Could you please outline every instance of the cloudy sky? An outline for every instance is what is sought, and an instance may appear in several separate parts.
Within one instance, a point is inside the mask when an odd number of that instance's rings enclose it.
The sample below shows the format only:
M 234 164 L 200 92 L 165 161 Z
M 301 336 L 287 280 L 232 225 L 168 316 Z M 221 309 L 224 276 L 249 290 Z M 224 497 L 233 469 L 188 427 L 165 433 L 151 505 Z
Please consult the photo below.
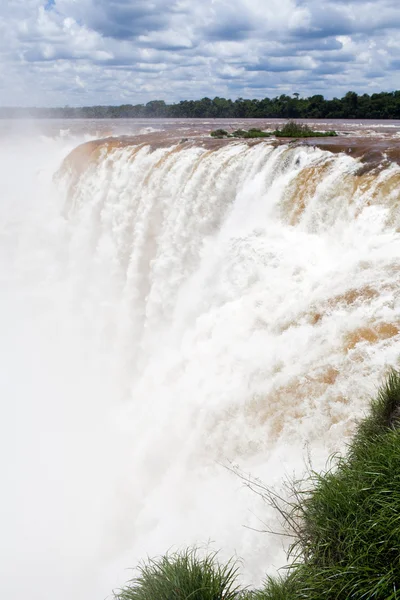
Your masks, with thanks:
M 160 98 L 168 102 L 214 96 L 257 98 L 298 92 L 302 95 L 321 93 L 326 97 L 341 96 L 350 89 L 360 93 L 400 89 L 400 7 L 397 0 L 200 0 L 2 0 L 0 11 L 0 105 L 43 106 L 138 103 Z

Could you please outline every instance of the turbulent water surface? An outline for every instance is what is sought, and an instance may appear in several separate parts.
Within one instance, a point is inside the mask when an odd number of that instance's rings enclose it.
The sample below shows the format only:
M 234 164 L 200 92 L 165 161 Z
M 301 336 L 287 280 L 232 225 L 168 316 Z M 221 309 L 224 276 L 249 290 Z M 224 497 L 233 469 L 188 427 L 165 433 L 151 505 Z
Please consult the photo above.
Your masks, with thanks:
M 252 530 L 276 525 L 268 509 L 226 466 L 234 465 L 277 487 L 286 475 L 303 473 L 306 459 L 320 469 L 331 452 L 343 449 L 383 374 L 397 362 L 400 348 L 399 285 L 400 264 L 399 165 L 383 152 L 371 162 L 341 146 L 333 153 L 321 146 L 231 141 L 210 144 L 203 135 L 217 124 L 209 122 L 73 122 L 1 123 L 0 234 L 0 361 L 2 489 L 0 572 L 0 595 L 9 600 L 93 600 L 105 597 L 132 575 L 127 569 L 144 557 L 195 543 L 222 550 L 221 557 L 242 556 L 244 582 L 255 584 L 286 561 L 282 539 Z M 373 146 L 396 144 L 400 123 L 342 124 L 341 129 Z M 132 136 L 98 142 L 89 141 L 118 133 Z

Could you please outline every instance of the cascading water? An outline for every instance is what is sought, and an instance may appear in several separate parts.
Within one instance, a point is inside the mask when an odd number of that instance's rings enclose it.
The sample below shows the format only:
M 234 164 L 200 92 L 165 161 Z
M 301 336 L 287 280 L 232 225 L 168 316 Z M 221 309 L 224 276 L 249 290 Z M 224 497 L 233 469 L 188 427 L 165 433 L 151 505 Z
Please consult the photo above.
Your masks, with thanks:
M 247 583 L 258 584 L 268 570 L 284 564 L 282 541 L 244 527 L 264 528 L 259 520 L 274 519 L 265 506 L 225 466 L 233 463 L 272 486 L 294 471 L 301 475 L 308 454 L 315 468 L 322 468 L 330 452 L 343 448 L 385 369 L 397 364 L 400 347 L 399 289 L 400 241 L 398 211 L 400 168 L 386 163 L 369 170 L 351 157 L 314 148 L 233 143 L 210 149 L 189 143 L 156 147 L 111 141 L 83 145 L 68 156 L 51 184 L 51 178 L 74 142 L 41 139 L 13 153 L 4 146 L 1 227 L 1 389 L 5 410 L 2 436 L 6 495 L 2 559 L 2 592 L 9 600 L 60 598 L 93 599 L 105 596 L 131 576 L 123 570 L 146 556 L 197 543 L 223 549 L 221 556 L 240 555 Z

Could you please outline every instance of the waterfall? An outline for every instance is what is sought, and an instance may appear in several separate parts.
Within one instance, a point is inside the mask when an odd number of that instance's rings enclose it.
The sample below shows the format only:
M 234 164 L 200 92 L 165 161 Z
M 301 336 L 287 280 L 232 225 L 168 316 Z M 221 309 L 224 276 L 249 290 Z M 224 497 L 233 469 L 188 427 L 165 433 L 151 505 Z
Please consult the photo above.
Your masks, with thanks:
M 16 519 L 7 523 L 6 539 L 12 545 L 2 557 L 8 599 L 19 600 L 28 592 L 33 600 L 54 598 L 53 584 L 65 588 L 56 597 L 89 600 L 105 596 L 131 576 L 124 571 L 146 556 L 193 544 L 221 549 L 221 557 L 241 556 L 246 583 L 258 584 L 269 568 L 272 572 L 286 561 L 283 540 L 253 530 L 278 527 L 275 514 L 227 468 L 235 465 L 270 485 L 280 486 L 285 477 L 304 472 L 307 459 L 319 470 L 332 452 L 343 449 L 383 374 L 398 361 L 400 346 L 399 276 L 400 268 L 399 198 L 400 168 L 387 161 L 368 166 L 348 155 L 305 146 L 233 142 L 213 147 L 192 143 L 136 144 L 123 138 L 88 142 L 72 150 L 72 140 L 35 140 L 40 153 L 29 146 L 10 156 L 10 148 L 2 150 L 5 178 L 1 197 L 11 199 L 2 213 L 0 280 L 6 292 L 1 300 L 2 353 L 5 377 L 0 382 L 8 420 L 3 441 L 9 485 L 18 480 L 6 510 L 16 509 Z M 9 555 L 17 559 L 14 573 Z M 21 581 L 27 568 L 30 582 Z

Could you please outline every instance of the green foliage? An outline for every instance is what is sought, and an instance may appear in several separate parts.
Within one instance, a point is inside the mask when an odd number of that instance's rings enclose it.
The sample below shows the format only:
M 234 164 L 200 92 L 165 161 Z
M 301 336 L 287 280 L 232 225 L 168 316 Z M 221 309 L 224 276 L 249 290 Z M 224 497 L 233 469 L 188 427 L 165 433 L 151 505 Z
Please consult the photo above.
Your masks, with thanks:
M 236 578 L 238 569 L 234 562 L 230 561 L 225 565 L 220 565 L 216 559 L 216 553 L 209 554 L 203 558 L 199 557 L 196 549 L 189 549 L 182 552 L 166 555 L 158 559 L 152 559 L 138 566 L 139 573 L 137 577 L 131 580 L 122 590 L 115 594 L 115 600 L 238 600 L 244 597 L 236 584 Z
M 220 139 L 225 138 L 223 137 L 228 137 L 228 133 L 226 130 L 222 129 L 218 129 L 213 131 L 212 131 L 210 135 L 215 138 Z
M 322 477 L 315 477 L 315 489 L 302 508 L 304 517 L 301 535 L 301 552 L 305 562 L 297 574 L 300 588 L 314 591 L 312 596 L 309 591 L 307 597 L 314 598 L 323 593 L 325 598 L 348 599 L 355 593 L 368 597 L 389 598 L 395 590 L 400 598 L 400 437 L 398 431 L 391 431 L 371 439 L 358 448 L 357 455 L 351 459 L 342 459 L 339 463 L 337 470 Z
M 251 128 L 248 130 L 241 130 L 241 129 L 234 131 L 231 135 L 232 137 L 243 138 L 259 138 L 270 137 L 271 134 L 263 131 L 257 128 Z
M 215 138 L 220 139 L 228 137 L 241 138 L 257 138 L 270 137 L 271 134 L 263 131 L 257 128 L 251 128 L 248 130 L 244 130 L 240 129 L 236 130 L 229 134 L 226 130 L 220 129 L 215 130 L 210 133 L 211 136 Z
M 119 106 L 104 106 L 45 108 L 29 108 L 25 109 L 9 107 L 0 108 L 0 118 L 30 117 L 35 118 L 264 118 L 280 118 L 291 119 L 306 118 L 317 119 L 321 118 L 336 119 L 400 119 L 400 91 L 386 92 L 360 95 L 349 90 L 342 99 L 325 100 L 323 96 L 318 94 L 308 97 L 300 98 L 298 92 L 294 92 L 291 96 L 283 94 L 274 98 L 254 99 L 239 98 L 234 100 L 217 97 L 211 99 L 206 97 L 199 100 L 183 100 L 176 104 L 167 104 L 161 100 L 154 100 L 145 104 L 127 104 Z
M 275 577 L 277 578 L 267 577 L 264 589 L 250 592 L 248 600 L 294 600 L 298 597 L 296 585 L 291 574 L 286 577 Z
M 278 129 L 273 132 L 276 137 L 295 138 L 320 137 L 333 137 L 338 135 L 335 131 L 329 131 L 325 132 L 315 131 L 305 124 L 294 122 L 296 121 L 289 121 L 280 129 Z
M 360 446 L 366 443 L 368 444 L 369 440 L 375 436 L 400 427 L 400 373 L 393 370 L 388 376 L 385 382 L 378 392 L 377 397 L 371 402 L 370 414 L 365 417 L 364 420 L 360 422 L 351 449 L 352 454 Z
M 241 138 L 247 137 L 246 136 L 248 132 L 244 130 L 240 129 L 238 129 L 231 133 L 232 137 Z
M 261 598 L 277 600 L 284 599 L 287 588 L 291 587 L 291 597 L 312 600 L 341 600 L 358 599 L 393 600 L 400 599 L 400 433 L 399 429 L 400 393 L 400 373 L 392 372 L 378 394 L 377 398 L 372 404 L 370 415 L 361 423 L 346 456 L 338 459 L 336 467 L 322 475 L 310 473 L 309 492 L 297 491 L 292 502 L 281 504 L 280 511 L 285 518 L 287 526 L 297 537 L 290 551 L 295 559 L 287 578 L 273 583 L 270 579 Z

